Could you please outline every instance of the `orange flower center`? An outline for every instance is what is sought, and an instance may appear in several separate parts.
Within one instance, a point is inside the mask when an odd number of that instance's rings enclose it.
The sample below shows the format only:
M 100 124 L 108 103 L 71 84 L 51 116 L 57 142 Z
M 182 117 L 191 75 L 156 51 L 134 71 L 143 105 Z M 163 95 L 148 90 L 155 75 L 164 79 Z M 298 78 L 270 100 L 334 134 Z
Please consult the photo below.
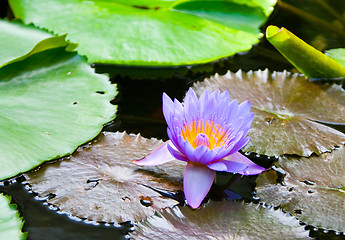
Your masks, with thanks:
M 207 121 L 205 122 L 201 120 L 197 120 L 192 122 L 191 124 L 185 124 L 181 131 L 181 135 L 183 138 L 183 140 L 188 140 L 192 147 L 195 148 L 201 145 L 205 145 L 211 149 L 222 146 L 228 140 L 226 135 L 227 131 L 222 128 L 220 124 L 215 123 L 212 121 Z

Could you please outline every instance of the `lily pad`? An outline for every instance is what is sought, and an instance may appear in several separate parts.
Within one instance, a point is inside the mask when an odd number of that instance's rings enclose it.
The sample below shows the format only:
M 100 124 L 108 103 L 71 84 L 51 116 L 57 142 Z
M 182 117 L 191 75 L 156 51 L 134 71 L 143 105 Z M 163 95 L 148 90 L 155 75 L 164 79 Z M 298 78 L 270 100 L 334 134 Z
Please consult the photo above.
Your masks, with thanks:
M 288 215 L 279 210 L 275 210 L 272 208 L 265 208 L 259 205 L 236 202 L 220 201 L 222 202 L 210 202 L 206 207 L 196 210 L 185 207 L 178 207 L 163 210 L 158 216 L 153 216 L 138 224 L 134 232 L 130 234 L 133 239 L 159 239 L 163 240 L 167 239 L 206 239 L 210 240 L 223 239 L 277 239 L 312 239 L 308 237 L 309 232 L 304 229 L 295 218 Z
M 335 49 L 331 49 L 325 52 L 325 54 L 335 60 L 339 63 L 345 67 L 345 48 L 339 48 Z
M 51 163 L 44 164 L 38 170 L 32 171 L 24 175 L 34 192 L 37 192 L 39 197 L 46 199 L 48 203 L 57 207 L 60 211 L 69 213 L 74 216 L 92 221 L 110 222 L 123 222 L 131 220 L 140 221 L 154 214 L 156 210 L 177 205 L 177 201 L 163 196 L 152 188 L 167 191 L 177 191 L 182 189 L 182 180 L 185 167 L 185 163 L 178 161 L 172 161 L 161 166 L 151 167 L 140 167 L 134 164 L 131 160 L 137 160 L 144 157 L 161 144 L 161 140 L 143 138 L 139 135 L 133 136 L 120 132 L 115 133 L 102 133 L 93 141 L 81 147 L 69 158 Z
M 85 59 L 75 53 L 67 52 L 62 48 L 55 48 L 32 55 L 24 60 L 13 63 L 0 68 L 0 166 L 0 179 L 6 178 L 28 170 L 40 164 L 44 161 L 60 157 L 71 153 L 80 145 L 94 138 L 101 130 L 104 124 L 113 119 L 117 107 L 109 103 L 116 94 L 115 86 L 110 83 L 105 75 L 95 74 L 93 69 L 86 63 Z
M 53 37 L 53 35 L 49 33 L 36 28 L 33 26 L 25 25 L 17 21 L 10 22 L 5 20 L 0 19 L 0 41 L 1 45 L 0 52 L 1 59 L 0 60 L 0 67 L 6 63 L 14 59 L 22 56 L 26 54 L 32 50 L 38 42 L 48 38 Z M 66 45 L 65 41 L 62 42 Z
M 229 72 L 224 76 L 216 75 L 208 79 L 203 82 L 195 83 L 194 88 L 199 95 L 206 89 L 212 91 L 219 89 L 223 91 L 228 90 L 233 99 L 237 99 L 241 102 L 246 100 L 250 100 L 255 117 L 249 135 L 252 139 L 243 150 L 249 152 L 271 156 L 277 156 L 285 154 L 294 154 L 302 156 L 309 156 L 313 153 L 320 154 L 341 145 L 345 142 L 345 134 L 321 123 L 322 122 L 341 124 L 345 125 L 345 107 L 315 84 L 309 81 L 300 75 L 286 72 L 275 72 L 271 73 L 267 70 L 261 71 L 243 73 L 240 71 L 233 73 Z
M 300 220 L 312 226 L 324 229 L 340 232 L 345 232 L 345 200 L 344 190 L 345 182 L 345 147 L 344 146 L 329 153 L 325 153 L 319 156 L 312 156 L 309 158 L 301 158 L 289 156 L 282 157 L 277 163 L 277 166 L 281 168 L 282 172 L 286 174 L 283 178 L 276 172 L 271 170 L 260 175 L 257 180 L 257 193 L 261 200 L 270 205 L 275 206 L 279 206 L 285 211 L 294 215 Z
M 238 52 L 247 51 L 258 41 L 261 36 L 259 28 L 267 19 L 267 13 L 271 12 L 276 1 L 261 0 L 257 1 L 222 0 L 208 1 L 172 1 L 157 0 L 153 1 L 134 0 L 124 1 L 109 1 L 51 0 L 47 1 L 33 0 L 16 0 L 9 2 L 15 15 L 26 23 L 31 23 L 59 34 L 68 33 L 68 40 L 79 44 L 77 51 L 81 54 L 87 56 L 89 62 L 100 63 L 145 66 L 173 66 L 205 63 L 233 55 Z
M 0 239 L 13 240 L 22 240 L 26 239 L 27 234 L 22 232 L 21 230 L 23 226 L 23 222 L 21 218 L 18 213 L 16 205 L 9 203 L 11 202 L 11 198 L 6 196 L 2 194 L 0 194 L 0 210 L 1 208 L 0 215 Z

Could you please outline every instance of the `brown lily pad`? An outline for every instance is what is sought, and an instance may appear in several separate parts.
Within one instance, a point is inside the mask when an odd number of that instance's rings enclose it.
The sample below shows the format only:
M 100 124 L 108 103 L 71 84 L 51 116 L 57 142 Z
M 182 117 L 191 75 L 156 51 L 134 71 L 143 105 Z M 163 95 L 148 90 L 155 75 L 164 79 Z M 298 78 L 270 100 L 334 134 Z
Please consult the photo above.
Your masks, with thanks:
M 257 182 L 257 193 L 261 200 L 270 205 L 275 206 L 280 206 L 285 211 L 294 215 L 300 220 L 315 227 L 341 232 L 345 232 L 345 221 L 344 217 L 345 213 L 345 148 L 344 146 L 329 153 L 325 153 L 319 156 L 314 155 L 309 158 L 302 158 L 287 156 L 280 159 L 276 164 L 281 169 L 281 173 L 272 170 L 265 172 L 258 177 Z
M 312 239 L 308 237 L 309 232 L 304 229 L 295 218 L 288 215 L 279 210 L 275 210 L 272 208 L 264 208 L 262 205 L 248 204 L 241 202 L 234 202 L 222 201 L 220 202 L 210 202 L 203 208 L 194 210 L 187 207 L 175 207 L 171 209 L 165 209 L 157 216 L 153 216 L 138 224 L 133 233 L 131 233 L 131 239 L 138 239 L 142 240 L 149 239 L 171 240 L 169 239 L 190 240 L 195 240 L 199 239 L 206 240 L 218 240 L 222 239 L 226 240 L 277 239 Z
M 150 188 L 157 188 L 172 191 L 182 190 L 182 181 L 185 163 L 178 161 L 173 161 L 160 166 L 148 167 L 140 167 L 131 162 L 144 157 L 161 144 L 161 140 L 144 138 L 139 135 L 130 135 L 120 132 L 115 133 L 102 133 L 93 141 L 77 149 L 75 153 L 69 157 L 61 160 L 45 164 L 36 170 L 26 173 L 25 176 L 33 191 L 38 193 L 38 197 L 45 199 L 50 204 L 54 205 L 61 211 L 83 219 L 112 223 L 113 222 L 122 222 L 130 220 L 139 221 L 145 219 L 160 209 L 176 205 L 178 202 L 170 198 L 165 197 Z
M 249 144 L 242 150 L 270 156 L 277 156 L 285 154 L 294 154 L 302 156 L 309 156 L 313 153 L 320 154 L 331 150 L 345 143 L 345 134 L 321 123 L 323 122 L 341 124 L 345 125 L 345 106 L 341 104 L 328 93 L 315 84 L 309 81 L 300 75 L 286 72 L 275 72 L 271 73 L 267 70 L 260 71 L 244 73 L 240 71 L 233 73 L 229 72 L 224 76 L 216 75 L 208 79 L 203 82 L 195 83 L 194 88 L 199 96 L 206 89 L 212 91 L 218 89 L 223 91 L 228 90 L 233 99 L 238 99 L 239 102 L 250 100 L 255 117 L 252 124 L 252 128 L 248 135 L 252 138 Z

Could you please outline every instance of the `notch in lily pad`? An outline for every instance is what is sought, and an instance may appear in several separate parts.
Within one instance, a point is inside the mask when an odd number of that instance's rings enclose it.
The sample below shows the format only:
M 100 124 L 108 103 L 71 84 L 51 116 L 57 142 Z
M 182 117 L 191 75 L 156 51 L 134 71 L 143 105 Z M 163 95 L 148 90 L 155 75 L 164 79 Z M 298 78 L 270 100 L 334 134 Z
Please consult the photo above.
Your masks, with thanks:
M 308 158 L 292 156 L 282 156 L 276 164 L 280 172 L 284 172 L 283 176 L 278 172 L 271 170 L 260 175 L 257 179 L 257 185 L 256 189 L 258 197 L 267 204 L 271 206 L 281 206 L 282 210 L 295 216 L 301 221 L 311 226 L 322 229 L 331 230 L 339 233 L 345 231 L 345 221 L 343 217 L 345 213 L 344 195 L 345 189 L 345 177 L 344 173 L 345 159 L 345 147 L 343 146 L 329 153 L 324 153 L 319 156 L 314 155 Z

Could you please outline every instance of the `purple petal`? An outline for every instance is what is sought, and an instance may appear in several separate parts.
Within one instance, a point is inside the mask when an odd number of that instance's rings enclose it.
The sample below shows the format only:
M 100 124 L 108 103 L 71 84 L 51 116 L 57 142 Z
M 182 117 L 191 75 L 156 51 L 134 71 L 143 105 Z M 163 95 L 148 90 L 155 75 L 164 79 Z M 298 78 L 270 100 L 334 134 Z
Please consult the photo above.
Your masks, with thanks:
M 207 153 L 208 152 L 210 151 L 209 148 L 203 145 L 196 147 L 193 152 L 193 156 L 189 158 L 190 160 L 194 162 L 201 163 L 200 160 L 203 159 L 204 159 L 204 157 Z
M 163 103 L 163 107 L 162 108 L 165 119 L 169 126 L 170 123 L 171 117 L 171 116 L 175 110 L 174 108 L 174 104 L 172 100 L 170 98 L 166 93 L 163 93 L 162 99 Z
M 249 137 L 245 137 L 238 141 L 229 153 L 231 155 L 232 155 L 237 152 L 246 145 L 247 145 L 251 138 Z
M 240 114 L 240 116 L 248 114 L 250 112 L 251 104 L 249 100 L 243 102 L 239 105 L 238 114 L 239 116 Z
M 176 147 L 175 149 L 173 145 L 169 144 L 168 143 L 168 147 L 167 145 L 169 151 L 173 157 L 174 156 L 177 159 L 182 161 L 189 162 L 189 161 L 186 156 L 176 149 Z
M 227 169 L 222 171 L 236 173 L 240 173 L 247 169 L 248 165 L 244 163 L 241 163 L 233 161 L 229 161 L 227 160 L 223 159 L 218 161 L 222 163 L 226 166 Z
M 219 161 L 212 163 L 205 165 L 212 170 L 217 171 L 227 171 L 227 167 L 226 164 L 225 165 L 222 161 Z
M 212 185 L 215 176 L 215 172 L 204 165 L 198 164 L 194 164 L 190 162 L 187 164 L 186 169 L 184 175 L 183 186 L 185 197 L 189 206 L 193 208 L 198 208 L 205 197 L 209 191 Z
M 171 141 L 166 141 L 154 150 L 147 156 L 142 159 L 138 160 L 131 161 L 137 165 L 146 166 L 150 166 L 162 164 L 170 161 L 175 160 L 174 156 L 170 154 L 167 147 L 170 142 Z
M 244 170 L 240 172 L 237 172 L 243 175 L 256 175 L 266 170 L 266 169 L 262 167 L 257 165 L 254 163 L 249 159 L 240 153 L 238 152 L 235 153 L 225 158 L 227 160 L 234 162 L 245 164 L 247 165 L 247 168 Z
M 216 157 L 220 149 L 221 148 L 217 148 L 210 150 L 206 151 L 204 155 L 199 159 L 199 163 L 204 164 L 206 164 L 219 159 L 216 159 Z

